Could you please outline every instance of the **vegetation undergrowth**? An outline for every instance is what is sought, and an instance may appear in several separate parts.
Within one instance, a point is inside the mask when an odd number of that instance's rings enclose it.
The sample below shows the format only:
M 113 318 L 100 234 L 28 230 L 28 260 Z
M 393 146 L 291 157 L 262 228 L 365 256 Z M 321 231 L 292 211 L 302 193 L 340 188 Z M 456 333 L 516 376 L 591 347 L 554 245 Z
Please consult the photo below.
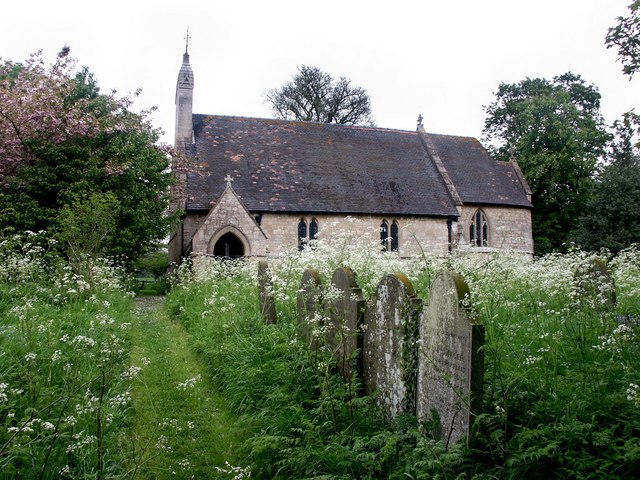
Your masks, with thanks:
M 405 261 L 353 238 L 339 238 L 329 243 L 318 242 L 310 248 L 269 260 L 278 312 L 277 324 L 265 324 L 259 314 L 255 261 L 220 261 L 203 257 L 180 269 L 176 285 L 168 297 L 169 310 L 182 322 L 196 351 L 209 367 L 210 376 L 241 420 L 236 424 L 248 437 L 239 448 L 241 462 L 257 478 L 628 478 L 640 469 L 640 396 L 638 358 L 640 251 L 633 247 L 610 259 L 604 251 L 600 257 L 613 269 L 618 303 L 610 307 L 600 295 L 584 295 L 573 273 L 594 255 L 579 252 L 535 258 L 503 252 L 482 256 L 461 253 L 446 259 L 429 256 Z M 409 414 L 389 420 L 377 408 L 375 398 L 362 395 L 359 379 L 346 384 L 335 371 L 331 353 L 322 348 L 314 352 L 298 337 L 295 307 L 302 272 L 311 266 L 321 271 L 325 288 L 335 267 L 351 266 L 368 299 L 382 275 L 400 270 L 409 276 L 423 300 L 428 297 L 428 287 L 439 270 L 449 267 L 461 272 L 471 287 L 473 305 L 486 328 L 483 410 L 476 422 L 472 449 L 462 442 L 446 448 L 430 434 L 434 427 Z
M 588 290 L 574 275 L 593 255 L 580 252 L 534 258 L 502 252 L 483 256 L 461 253 L 443 259 L 426 255 L 407 261 L 354 237 L 341 237 L 269 260 L 279 317 L 276 324 L 266 324 L 259 315 L 256 262 L 198 258 L 180 268 L 166 309 L 136 310 L 122 271 L 100 259 L 74 264 L 74 268 L 50 255 L 46 236 L 30 234 L 0 243 L 0 470 L 2 478 L 352 478 L 485 478 L 632 478 L 640 468 L 640 379 L 638 359 L 640 320 L 640 251 L 634 246 L 612 257 L 605 252 L 598 256 L 613 271 L 617 303 L 602 289 Z M 351 266 L 366 297 L 370 299 L 381 276 L 401 270 L 411 279 L 420 298 L 428 300 L 428 288 L 438 271 L 449 267 L 461 273 L 470 285 L 472 304 L 485 326 L 483 410 L 476 420 L 472 448 L 461 442 L 447 447 L 431 434 L 437 427 L 408 414 L 389 420 L 378 408 L 375 396 L 365 396 L 357 374 L 345 382 L 338 373 L 326 342 L 314 351 L 297 335 L 296 298 L 303 270 L 312 266 L 321 272 L 327 297 L 333 294 L 327 284 L 337 266 Z M 318 340 L 325 333 L 314 326 Z
M 124 288 L 122 271 L 102 260 L 87 260 L 75 270 L 48 254 L 50 245 L 43 234 L 29 233 L 24 237 L 15 237 L 0 243 L 0 467 L 2 478 L 111 478 L 120 474 L 117 446 L 120 430 L 126 421 L 130 398 L 131 369 L 127 366 L 132 298 Z

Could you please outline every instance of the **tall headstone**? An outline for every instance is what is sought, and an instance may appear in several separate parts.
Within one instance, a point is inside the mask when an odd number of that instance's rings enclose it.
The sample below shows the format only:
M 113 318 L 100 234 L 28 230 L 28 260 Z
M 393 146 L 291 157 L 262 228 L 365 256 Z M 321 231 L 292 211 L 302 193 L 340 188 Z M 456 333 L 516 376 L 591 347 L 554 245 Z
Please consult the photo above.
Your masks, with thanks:
M 367 393 L 377 393 L 379 403 L 391 417 L 401 413 L 414 413 L 417 382 L 417 345 L 418 323 L 421 302 L 417 299 L 411 282 L 402 274 L 393 274 L 384 276 L 378 285 L 374 302 L 367 307 L 364 330 L 364 380 Z
M 329 328 L 327 332 L 327 344 L 333 353 L 342 377 L 346 382 L 351 380 L 353 367 L 360 375 L 362 371 L 362 337 L 361 332 L 363 320 L 365 305 L 361 289 L 357 288 L 355 274 L 350 268 L 338 268 L 332 274 L 331 287 L 327 301 L 327 316 L 329 320 Z
M 447 447 L 462 438 L 471 441 L 471 429 L 474 418 L 480 411 L 482 404 L 484 327 L 477 320 L 469 318 L 469 289 L 463 278 L 457 273 L 446 271 L 439 274 L 435 279 L 430 290 L 428 307 L 424 310 L 420 320 L 420 335 L 417 416 L 420 418 L 437 420 L 439 424 L 435 429 L 444 441 Z
M 574 273 L 573 281 L 574 289 L 578 295 L 579 300 L 594 308 L 605 308 L 616 304 L 616 291 L 614 279 L 610 269 L 604 261 L 598 258 L 591 258 L 584 261 L 579 265 Z
M 273 293 L 273 288 L 272 281 L 268 269 L 268 262 L 261 260 L 258 264 L 259 303 L 260 307 L 260 313 L 263 320 L 268 324 L 274 324 L 277 320 L 276 308 Z
M 298 331 L 300 335 L 307 343 L 312 350 L 316 350 L 318 347 L 319 330 L 323 325 L 323 311 L 322 284 L 319 272 L 315 269 L 307 269 L 303 274 L 301 282 L 301 286 L 297 296 L 297 309 Z

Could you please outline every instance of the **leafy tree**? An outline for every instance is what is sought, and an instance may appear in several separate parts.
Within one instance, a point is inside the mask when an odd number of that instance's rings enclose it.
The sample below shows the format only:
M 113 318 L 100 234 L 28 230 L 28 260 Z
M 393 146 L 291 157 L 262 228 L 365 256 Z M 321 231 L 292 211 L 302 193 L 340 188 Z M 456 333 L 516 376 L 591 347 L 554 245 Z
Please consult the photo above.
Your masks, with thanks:
M 640 116 L 632 112 L 627 112 L 622 119 L 614 122 L 615 137 L 612 143 L 610 156 L 612 161 L 604 166 L 597 180 L 594 195 L 587 204 L 580 221 L 576 236 L 577 243 L 585 249 L 596 250 L 606 248 L 616 253 L 634 243 L 640 243 L 640 145 L 637 139 L 637 134 L 640 123 Z
M 302 66 L 294 76 L 292 80 L 279 88 L 270 90 L 265 94 L 265 98 L 271 105 L 272 110 L 277 118 L 351 125 L 373 125 L 371 114 L 370 100 L 366 90 L 360 87 L 353 87 L 348 79 L 342 77 L 336 81 L 328 74 L 316 67 Z
M 59 211 L 57 220 L 58 228 L 57 238 L 63 242 L 72 265 L 80 265 L 87 256 L 93 258 L 103 255 L 107 246 L 114 241 L 112 237 L 116 235 L 116 219 L 119 206 L 119 202 L 113 193 L 99 193 L 95 192 L 86 197 L 79 196 L 70 204 L 66 205 Z
M 100 94 L 97 82 L 86 67 L 74 73 L 75 64 L 65 47 L 51 67 L 46 69 L 39 52 L 22 64 L 7 62 L 0 66 L 0 237 L 26 230 L 48 230 L 60 232 L 68 219 L 67 215 L 60 215 L 65 208 L 75 208 L 79 198 L 91 199 L 93 194 L 112 195 L 118 202 L 113 208 L 115 226 L 103 251 L 107 254 L 132 260 L 152 248 L 165 237 L 172 219 L 165 215 L 169 202 L 170 175 L 168 171 L 170 148 L 157 144 L 160 132 L 152 127 L 147 117 L 149 112 L 135 113 L 130 110 L 132 102 L 129 98 L 115 98 L 115 91 L 109 95 Z
M 617 47 L 620 61 L 623 63 L 623 72 L 631 78 L 640 68 L 640 0 L 635 0 L 629 6 L 630 14 L 626 17 L 617 17 L 617 25 L 609 29 L 605 40 L 605 44 L 607 48 Z
M 595 86 L 586 84 L 582 77 L 569 73 L 551 79 L 526 79 L 516 84 L 500 84 L 495 101 L 485 108 L 487 115 L 483 132 L 490 149 L 496 158 L 503 160 L 515 155 L 532 190 L 533 216 L 533 232 L 536 254 L 564 250 L 592 192 L 595 167 L 609 137 L 604 127 L 600 109 L 600 94 Z

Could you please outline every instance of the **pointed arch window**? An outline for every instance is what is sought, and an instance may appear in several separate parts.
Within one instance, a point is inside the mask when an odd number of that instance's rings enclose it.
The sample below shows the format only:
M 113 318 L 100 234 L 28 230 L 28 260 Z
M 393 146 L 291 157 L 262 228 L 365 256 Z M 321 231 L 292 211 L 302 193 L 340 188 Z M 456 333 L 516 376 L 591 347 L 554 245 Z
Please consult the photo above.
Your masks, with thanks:
M 399 252 L 399 226 L 397 221 L 392 221 L 390 225 L 386 219 L 381 222 L 380 228 L 380 239 L 381 247 L 383 251 L 388 251 Z
M 383 251 L 387 251 L 388 249 L 388 238 L 389 226 L 387 221 L 383 220 L 380 226 L 380 238 L 381 246 Z
M 308 224 L 305 218 L 300 218 L 298 225 L 298 249 L 303 250 L 308 244 L 309 246 L 311 240 L 316 240 L 318 237 L 319 227 L 319 223 L 316 218 L 312 218 Z M 310 245 L 314 248 L 316 247 L 312 244 Z
M 317 219 L 313 218 L 310 223 L 309 226 L 309 240 L 316 240 L 318 235 L 318 223 Z
M 307 242 L 307 224 L 304 218 L 301 218 L 298 223 L 298 250 L 303 250 Z
M 393 252 L 398 252 L 399 248 L 399 227 L 397 222 L 393 221 L 390 228 L 390 250 Z
M 480 208 L 474 213 L 469 226 L 469 240 L 472 245 L 478 247 L 484 247 L 488 246 L 488 224 L 487 219 L 484 213 Z

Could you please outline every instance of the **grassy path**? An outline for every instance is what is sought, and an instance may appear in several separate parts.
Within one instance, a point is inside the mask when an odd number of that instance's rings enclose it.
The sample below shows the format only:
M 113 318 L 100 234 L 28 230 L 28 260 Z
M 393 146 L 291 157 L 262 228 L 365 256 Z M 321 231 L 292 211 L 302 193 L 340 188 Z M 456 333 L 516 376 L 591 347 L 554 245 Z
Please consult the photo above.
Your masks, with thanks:
M 218 471 L 215 467 L 224 467 L 226 462 L 236 466 L 234 447 L 237 443 L 239 432 L 234 426 L 235 418 L 225 407 L 225 403 L 208 380 L 205 368 L 189 347 L 187 335 L 181 325 L 170 318 L 164 308 L 164 299 L 160 297 L 142 297 L 137 300 L 137 311 L 136 320 L 132 326 L 132 364 L 142 367 L 132 394 L 134 416 L 124 450 L 131 452 L 131 467 L 133 479 L 167 479 L 232 478 Z

